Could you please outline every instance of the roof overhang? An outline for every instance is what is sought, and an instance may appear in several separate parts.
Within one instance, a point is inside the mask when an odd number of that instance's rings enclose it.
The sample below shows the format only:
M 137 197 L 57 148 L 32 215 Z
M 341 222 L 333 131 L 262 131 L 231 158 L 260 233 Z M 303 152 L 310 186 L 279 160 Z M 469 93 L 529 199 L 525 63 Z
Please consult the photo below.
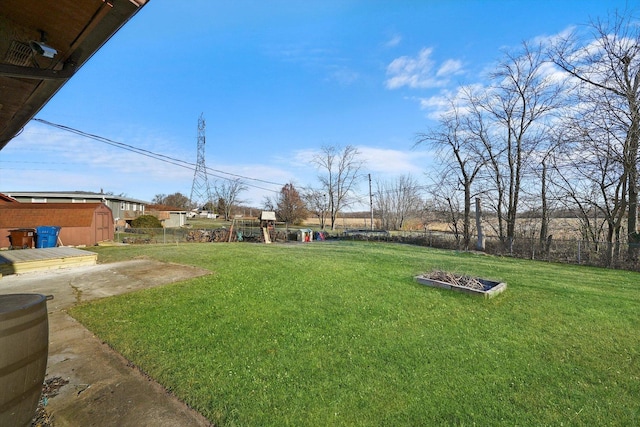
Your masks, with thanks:
M 2 0 L 0 10 L 0 151 L 24 127 L 51 98 L 97 50 L 150 0 Z

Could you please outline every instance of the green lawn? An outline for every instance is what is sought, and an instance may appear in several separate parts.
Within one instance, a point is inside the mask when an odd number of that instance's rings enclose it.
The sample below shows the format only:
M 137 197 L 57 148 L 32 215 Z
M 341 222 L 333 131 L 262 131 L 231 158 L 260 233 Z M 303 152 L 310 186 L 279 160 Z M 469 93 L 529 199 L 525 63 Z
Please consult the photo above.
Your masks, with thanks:
M 298 245 L 218 244 L 161 245 L 97 248 L 102 262 L 141 256 L 209 268 L 213 275 L 163 287 L 103 300 L 72 309 L 72 315 L 166 387 L 217 425 L 267 426 L 384 425 L 586 425 L 640 425 L 640 277 L 638 273 L 553 264 L 444 251 L 406 245 L 357 242 L 324 242 Z M 417 285 L 412 276 L 435 268 L 508 282 L 508 291 L 491 300 Z

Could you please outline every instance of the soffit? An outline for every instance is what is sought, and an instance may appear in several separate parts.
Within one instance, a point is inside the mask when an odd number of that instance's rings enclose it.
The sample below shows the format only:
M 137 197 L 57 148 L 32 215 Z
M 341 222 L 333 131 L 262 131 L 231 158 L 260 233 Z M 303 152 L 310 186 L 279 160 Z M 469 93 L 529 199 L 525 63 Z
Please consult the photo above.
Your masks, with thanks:
M 27 0 L 2 0 L 0 11 L 0 150 L 15 136 L 19 133 L 24 126 L 98 49 L 146 4 L 149 0 Z M 42 42 L 57 51 L 53 59 L 34 53 L 30 42 Z

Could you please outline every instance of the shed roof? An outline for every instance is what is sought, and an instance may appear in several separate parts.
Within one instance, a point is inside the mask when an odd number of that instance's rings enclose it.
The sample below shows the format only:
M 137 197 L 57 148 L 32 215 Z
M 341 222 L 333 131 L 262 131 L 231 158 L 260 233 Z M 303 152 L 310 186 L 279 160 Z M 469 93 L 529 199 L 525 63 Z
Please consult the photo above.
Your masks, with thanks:
M 19 203 L 18 201 L 11 197 L 4 194 L 0 193 L 0 204 L 4 204 Z
M 83 203 L 29 204 L 16 203 L 14 204 L 0 204 L 0 228 L 31 228 L 39 226 L 82 227 L 88 227 L 92 224 L 95 211 L 99 209 L 105 209 L 110 211 L 108 207 L 100 203 Z
M 172 206 L 158 204 L 154 204 L 152 205 L 147 205 L 146 208 L 147 211 L 157 211 L 178 212 L 182 212 L 186 213 L 188 211 L 185 209 Z
M 271 211 L 262 211 L 261 214 L 260 219 L 264 221 L 276 221 L 276 216 L 275 212 Z
M 142 204 L 146 204 L 147 202 L 129 197 L 103 193 L 80 191 L 4 191 L 5 195 L 12 197 L 50 198 L 82 199 L 95 200 L 99 201 L 101 200 L 122 201 Z

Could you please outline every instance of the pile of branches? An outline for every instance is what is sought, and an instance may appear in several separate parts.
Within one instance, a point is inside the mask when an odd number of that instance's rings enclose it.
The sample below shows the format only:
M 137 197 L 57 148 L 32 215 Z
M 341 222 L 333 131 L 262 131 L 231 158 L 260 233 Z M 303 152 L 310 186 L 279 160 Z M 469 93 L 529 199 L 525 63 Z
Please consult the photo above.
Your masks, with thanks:
M 443 271 L 439 270 L 435 270 L 424 275 L 425 278 L 438 281 L 447 283 L 453 285 L 464 287 L 477 290 L 483 290 L 486 286 L 478 279 L 470 276 L 464 275 L 458 275 Z
M 212 233 L 210 230 L 193 230 L 188 232 L 186 239 L 189 242 L 210 242 Z
M 188 232 L 186 239 L 189 242 L 224 242 L 228 241 L 229 231 L 225 229 L 219 228 L 221 229 L 207 230 L 202 229 L 198 230 L 193 230 Z
M 150 244 L 152 239 L 148 238 L 126 237 L 125 237 L 122 241 L 126 244 Z

